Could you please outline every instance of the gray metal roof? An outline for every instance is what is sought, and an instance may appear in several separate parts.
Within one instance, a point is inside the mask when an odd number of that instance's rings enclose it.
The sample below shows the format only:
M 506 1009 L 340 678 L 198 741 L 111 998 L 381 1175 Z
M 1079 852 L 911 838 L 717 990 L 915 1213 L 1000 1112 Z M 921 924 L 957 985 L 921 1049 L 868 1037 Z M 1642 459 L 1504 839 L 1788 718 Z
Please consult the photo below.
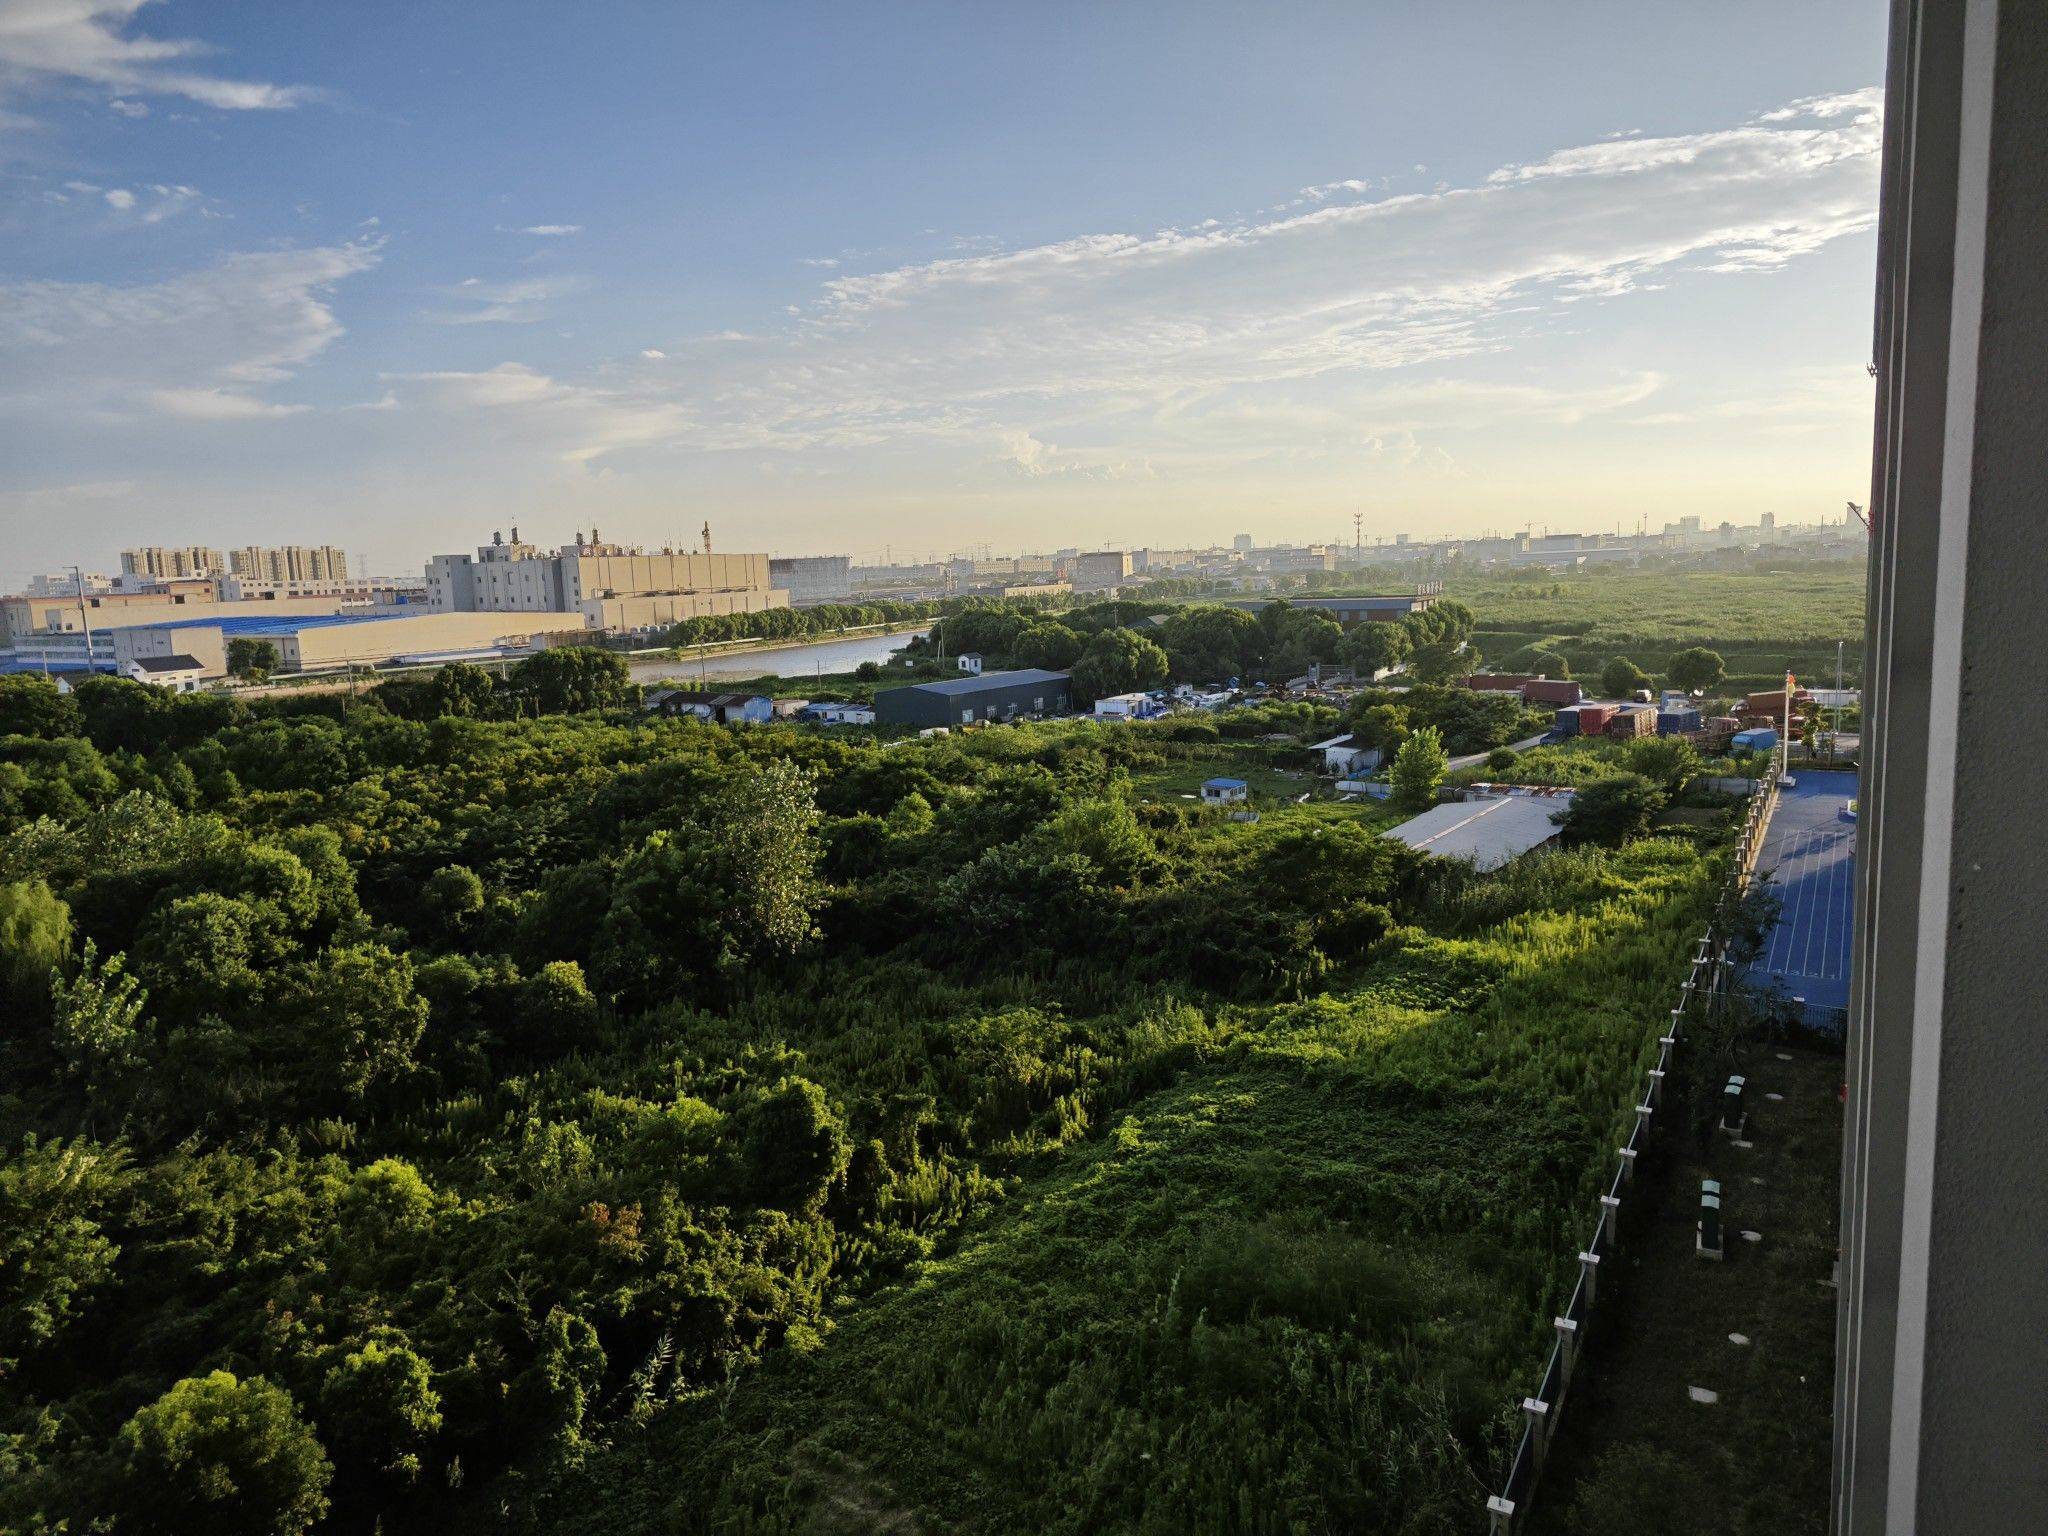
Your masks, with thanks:
M 1481 872 L 1496 869 L 1556 836 L 1559 829 L 1551 819 L 1570 803 L 1567 797 L 1510 796 L 1441 804 L 1384 834 L 1418 850 L 1446 857 L 1470 859 Z
M 1038 669 L 1018 669 L 1009 671 L 986 672 L 978 675 L 909 685 L 920 692 L 955 696 L 1031 684 L 1069 681 L 1070 673 Z
M 132 665 L 146 673 L 165 673 L 178 671 L 203 670 L 203 664 L 189 654 L 176 653 L 168 655 L 133 658 Z

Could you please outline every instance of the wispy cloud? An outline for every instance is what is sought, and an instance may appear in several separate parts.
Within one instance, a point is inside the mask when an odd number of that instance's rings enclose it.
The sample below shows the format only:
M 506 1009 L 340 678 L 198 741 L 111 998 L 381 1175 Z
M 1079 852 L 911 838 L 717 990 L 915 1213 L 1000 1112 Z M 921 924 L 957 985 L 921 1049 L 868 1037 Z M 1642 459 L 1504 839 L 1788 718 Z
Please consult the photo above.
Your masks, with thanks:
M 423 312 L 422 318 L 441 325 L 506 324 L 530 324 L 547 317 L 549 302 L 580 289 L 581 280 L 571 277 L 546 277 L 507 282 L 488 282 L 475 278 L 465 279 L 447 293 L 454 306 Z
M 528 235 L 546 237 L 562 237 L 574 235 L 581 232 L 584 226 L 577 224 L 537 224 L 523 227 L 521 232 Z
M 176 96 L 224 110 L 282 110 L 316 99 L 321 94 L 311 88 L 229 78 L 202 66 L 212 49 L 199 41 L 137 35 L 130 28 L 148 0 L 11 0 L 0 8 L 0 90 L 20 91 L 52 86 L 87 84 L 117 93 L 112 108 L 129 116 L 146 115 L 148 107 L 129 98 L 150 95 Z
M 484 376 L 473 391 L 441 390 L 442 405 L 497 412 L 546 408 L 537 442 L 586 460 L 656 442 L 702 451 L 859 449 L 890 442 L 953 440 L 1025 472 L 1055 461 L 1029 445 L 1059 443 L 1082 455 L 1113 444 L 1133 462 L 1185 449 L 1248 399 L 1263 401 L 1275 450 L 1325 451 L 1327 423 L 1284 416 L 1298 403 L 1347 418 L 1344 442 L 1379 447 L 1447 417 L 1478 424 L 1491 412 L 1569 420 L 1632 406 L 1657 384 L 1649 374 L 1472 388 L 1432 401 L 1433 375 L 1510 356 L 1532 337 L 1569 330 L 1578 305 L 1618 302 L 1637 289 L 1778 267 L 1874 225 L 1879 124 L 1876 92 L 1817 99 L 1725 130 L 1582 145 L 1497 171 L 1473 185 L 1371 198 L 1366 178 L 1317 184 L 1314 206 L 1248 220 L 1215 218 L 1150 234 L 1098 233 L 1017 250 L 983 252 L 828 279 L 781 333 L 686 348 L 686 365 L 636 373 L 604 368 L 532 395 L 537 377 Z
M 292 379 L 344 333 L 328 301 L 336 284 L 377 264 L 378 248 L 370 243 L 239 254 L 194 272 L 151 284 L 119 285 L 41 280 L 0 284 L 0 413 L 70 417 L 79 411 L 169 415 L 190 420 L 247 420 L 295 413 L 299 407 L 270 400 L 265 391 Z

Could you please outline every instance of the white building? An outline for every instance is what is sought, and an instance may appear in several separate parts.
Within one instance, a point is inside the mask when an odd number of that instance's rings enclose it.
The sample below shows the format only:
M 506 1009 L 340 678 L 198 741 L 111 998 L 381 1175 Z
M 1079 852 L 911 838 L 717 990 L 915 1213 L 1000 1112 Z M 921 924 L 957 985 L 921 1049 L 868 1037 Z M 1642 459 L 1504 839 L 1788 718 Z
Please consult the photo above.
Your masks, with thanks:
M 957 657 L 957 670 L 962 673 L 979 676 L 983 669 L 983 658 L 980 653 L 966 652 Z
M 122 664 L 122 675 L 134 681 L 183 693 L 195 692 L 210 674 L 208 666 L 189 654 L 174 653 L 166 655 L 136 657 Z
M 1317 743 L 1310 749 L 1322 753 L 1326 772 L 1341 777 L 1368 772 L 1377 767 L 1382 757 L 1378 749 L 1366 746 L 1354 736 L 1345 734 Z

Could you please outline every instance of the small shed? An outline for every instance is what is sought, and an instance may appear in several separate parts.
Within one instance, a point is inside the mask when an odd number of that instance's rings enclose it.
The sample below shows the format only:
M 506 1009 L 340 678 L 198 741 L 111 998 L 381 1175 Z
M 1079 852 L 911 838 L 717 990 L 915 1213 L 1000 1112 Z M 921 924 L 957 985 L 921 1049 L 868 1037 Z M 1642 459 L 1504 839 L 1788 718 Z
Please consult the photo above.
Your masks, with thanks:
M 1367 746 L 1354 735 L 1345 734 L 1314 744 L 1311 749 L 1323 755 L 1325 771 L 1334 775 L 1343 776 L 1367 772 L 1378 766 L 1381 757 L 1378 749 Z
M 167 655 L 136 657 L 127 662 L 124 670 L 131 680 L 181 693 L 196 691 L 208 673 L 206 666 L 190 654 L 175 653 Z
M 1243 803 L 1248 799 L 1249 787 L 1245 780 L 1232 777 L 1214 777 L 1204 782 L 1201 787 L 1201 798 L 1205 804 L 1218 805 Z
M 980 652 L 964 652 L 957 657 L 957 670 L 964 674 L 979 676 L 983 670 L 983 658 Z

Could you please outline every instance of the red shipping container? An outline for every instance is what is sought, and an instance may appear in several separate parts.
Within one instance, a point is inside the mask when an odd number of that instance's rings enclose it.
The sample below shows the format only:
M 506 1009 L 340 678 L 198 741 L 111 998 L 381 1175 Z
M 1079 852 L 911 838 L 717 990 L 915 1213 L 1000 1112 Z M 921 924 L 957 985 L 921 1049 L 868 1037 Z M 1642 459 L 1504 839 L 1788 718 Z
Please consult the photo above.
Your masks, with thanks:
M 1578 713 L 1581 734 L 1591 736 L 1602 734 L 1616 712 L 1614 706 L 1602 704 L 1588 704 L 1580 706 Z
M 1581 685 L 1575 681 L 1543 679 L 1529 679 L 1522 686 L 1523 698 L 1530 703 L 1569 706 L 1578 704 L 1583 695 Z

